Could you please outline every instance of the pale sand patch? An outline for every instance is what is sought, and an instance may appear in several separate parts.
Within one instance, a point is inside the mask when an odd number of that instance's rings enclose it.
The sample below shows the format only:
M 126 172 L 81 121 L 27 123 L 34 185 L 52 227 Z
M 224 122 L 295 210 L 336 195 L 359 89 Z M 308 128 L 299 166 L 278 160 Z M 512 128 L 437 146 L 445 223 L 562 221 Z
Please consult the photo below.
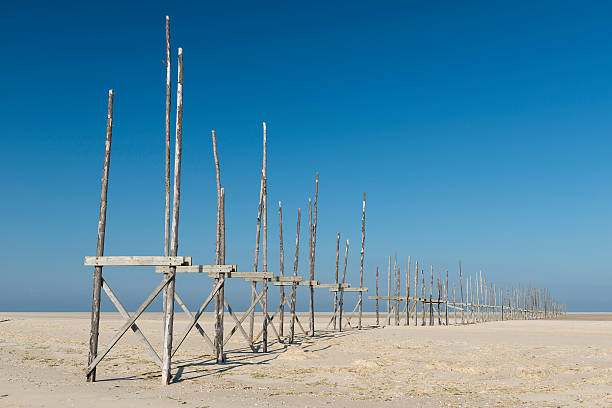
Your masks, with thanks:
M 118 406 L 185 407 L 266 406 L 361 406 L 470 407 L 474 406 L 581 407 L 611 407 L 612 400 L 612 320 L 598 313 L 596 322 L 576 316 L 571 320 L 494 322 L 467 326 L 367 328 L 340 333 L 321 331 L 316 338 L 297 337 L 299 344 L 288 346 L 272 342 L 269 354 L 252 354 L 237 332 L 226 348 L 228 363 L 221 365 L 212 364 L 206 344 L 196 332 L 192 333 L 176 356 L 173 367 L 176 382 L 168 387 L 160 386 L 159 370 L 130 331 L 99 366 L 97 384 L 85 384 L 83 372 L 87 358 L 89 323 L 88 314 L 0 313 L 0 407 Z M 143 315 L 138 325 L 158 351 L 161 344 L 161 315 L 152 313 Z M 103 314 L 100 342 L 101 350 L 123 322 L 117 314 Z M 179 337 L 188 321 L 182 315 L 177 315 L 175 336 Z M 212 317 L 206 314 L 202 323 L 206 331 L 212 330 Z M 318 327 L 323 328 L 330 318 L 322 314 L 317 316 Z M 231 328 L 231 319 L 226 318 L 227 331 Z M 367 324 L 374 321 L 368 314 Z

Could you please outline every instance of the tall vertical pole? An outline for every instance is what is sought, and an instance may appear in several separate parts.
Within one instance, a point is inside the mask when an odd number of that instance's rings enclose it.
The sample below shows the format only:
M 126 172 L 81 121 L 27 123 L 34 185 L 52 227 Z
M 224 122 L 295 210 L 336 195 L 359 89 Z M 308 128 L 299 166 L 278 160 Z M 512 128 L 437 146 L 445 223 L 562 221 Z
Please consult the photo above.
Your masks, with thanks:
M 177 256 L 178 248 L 178 232 L 180 193 L 181 158 L 182 150 L 182 128 L 183 106 L 182 94 L 183 90 L 183 51 L 180 47 L 178 50 L 178 67 L 177 100 L 176 135 L 175 150 L 173 205 L 173 209 L 170 256 Z M 169 269 L 170 279 L 167 284 L 167 291 L 165 317 L 163 353 L 162 364 L 162 384 L 169 384 L 171 377 L 170 371 L 171 367 L 172 339 L 174 308 L 174 296 L 176 267 L 172 265 Z
M 263 272 L 267 272 L 267 159 L 266 148 L 267 144 L 266 123 L 263 121 L 263 171 L 262 175 L 263 179 L 263 199 L 262 203 L 263 207 L 262 211 L 263 225 L 262 254 Z M 265 354 L 268 350 L 267 328 L 268 323 L 267 304 L 267 298 L 268 280 L 264 276 L 263 283 L 263 289 L 264 293 L 263 298 L 263 345 L 262 350 Z
M 339 331 L 342 331 L 342 326 L 343 306 L 343 295 L 344 293 L 343 286 L 345 282 L 346 276 L 347 264 L 349 245 L 349 241 L 347 238 L 346 245 L 345 256 L 344 263 L 341 287 L 339 307 Z
M 376 321 L 376 326 L 379 326 L 380 322 L 379 317 L 379 298 L 378 300 L 379 292 L 379 269 L 377 265 L 376 270 L 376 280 L 375 295 L 376 299 L 375 303 Z
M 406 320 L 405 325 L 407 326 L 409 325 L 410 315 L 410 299 L 409 301 L 410 295 L 410 278 L 411 262 L 411 258 L 409 254 L 408 260 L 408 264 L 406 274 Z
M 449 291 L 448 274 L 448 270 L 446 270 L 446 275 L 445 294 L 445 298 L 444 296 L 445 304 L 445 323 L 448 327 L 449 322 L 448 321 L 448 311 Z
M 291 343 L 293 343 L 295 334 L 295 318 L 296 320 L 295 311 L 296 292 L 297 284 L 295 279 L 292 284 L 291 309 L 291 319 L 289 341 Z M 294 278 L 297 277 L 298 267 L 299 241 L 301 211 L 298 207 L 297 223 L 296 232 L 295 250 L 294 265 L 293 274 Z
M 464 311 L 465 303 L 464 305 L 463 287 L 462 270 L 461 265 L 461 261 L 459 261 L 459 267 L 460 271 L 459 272 L 460 282 L 461 302 L 461 323 L 465 325 L 464 315 Z
M 279 201 L 279 231 L 280 253 L 280 276 L 284 276 L 284 259 L 283 242 L 282 219 L 282 210 L 281 201 Z M 284 309 L 285 299 L 284 286 L 280 285 L 280 303 L 279 326 L 279 335 L 282 337 L 284 334 Z
M 171 100 L 171 70 L 169 16 L 166 16 L 166 101 L 165 124 L 165 202 L 164 235 L 164 255 L 169 257 L 170 251 L 170 217 L 171 213 L 170 206 L 170 159 L 170 145 L 171 141 L 170 136 L 170 122 Z M 167 285 L 163 290 L 163 302 L 162 300 L 164 315 L 167 299 Z
M 317 218 L 318 185 L 319 183 L 319 174 L 316 172 L 315 192 L 313 212 L 312 229 L 311 263 L 310 276 L 310 280 L 313 281 L 315 276 L 315 264 L 316 242 Z M 310 335 L 313 336 L 315 335 L 315 326 L 314 303 L 314 287 L 310 284 L 310 323 L 311 331 Z
M 431 274 L 430 291 L 429 304 L 430 302 L 429 317 L 429 325 L 432 326 L 434 325 L 433 308 L 433 284 L 434 280 L 433 275 L 433 265 L 431 265 Z
M 114 91 L 109 89 L 108 98 L 105 150 L 102 179 L 101 182 L 101 193 L 99 217 L 97 236 L 97 243 L 96 256 L 103 256 L 104 248 L 108 185 L 112 134 L 113 103 Z M 102 266 L 95 266 L 94 271 L 92 307 L 89 348 L 88 365 L 92 363 L 97 356 L 99 329 L 100 305 L 100 299 L 102 283 Z M 96 369 L 94 368 L 87 376 L 87 382 L 94 382 L 96 379 Z
M 362 235 L 361 248 L 360 271 L 360 288 L 363 288 L 363 270 L 364 256 L 365 234 L 365 214 L 366 198 L 366 194 L 364 191 L 363 195 L 362 214 Z M 361 290 L 359 293 L 359 311 L 358 328 L 361 329 L 362 327 L 362 321 L 363 299 L 363 293 Z
M 414 298 L 418 299 L 418 270 L 419 272 L 418 263 L 418 259 L 415 263 L 414 285 Z M 414 327 L 418 326 L 418 300 L 416 300 L 415 299 L 414 322 Z
M 313 224 L 312 201 L 310 196 L 308 200 L 309 216 L 309 271 L 310 269 L 309 278 L 310 283 L 309 288 L 313 290 L 309 290 L 309 335 L 312 335 L 313 330 L 313 321 L 312 317 L 314 314 L 314 290 L 312 287 L 312 280 L 314 279 L 313 266 L 312 254 L 313 236 Z
M 425 326 L 426 324 L 426 320 L 425 316 L 426 310 L 425 303 L 426 305 L 425 298 L 425 288 L 424 271 L 425 270 L 421 269 L 421 279 L 422 283 L 421 287 L 422 313 L 422 324 L 420 325 Z
M 254 272 L 258 272 L 259 251 L 260 241 L 261 223 L 263 204 L 264 185 L 265 149 L 265 141 L 264 143 L 264 158 L 262 161 L 262 165 L 260 185 L 260 190 L 257 221 L 255 253 L 254 258 Z M 253 342 L 254 320 L 255 312 L 255 308 L 253 308 L 249 317 L 249 338 L 251 343 Z M 255 303 L 257 296 L 257 285 L 256 281 L 252 281 L 251 304 Z
M 222 226 L 222 190 L 220 180 L 220 169 L 217 148 L 216 135 L 214 129 L 211 132 L 213 147 L 213 154 L 215 166 L 217 191 L 217 213 L 216 250 L 215 265 L 222 265 L 222 241 L 223 237 Z M 224 306 L 222 289 L 220 287 L 215 296 L 214 308 L 215 322 L 215 336 L 214 340 L 215 358 L 217 363 L 223 362 L 223 310 Z M 215 288 L 219 283 L 220 279 L 218 276 L 215 280 Z
M 399 325 L 399 299 L 398 301 L 399 292 L 397 258 L 397 254 L 396 252 L 394 259 L 394 295 L 395 299 L 394 306 L 394 319 L 395 325 Z
M 389 256 L 388 265 L 388 288 L 387 315 L 387 325 L 390 325 L 391 319 L 391 267 L 391 256 Z
M 335 279 L 335 284 L 339 284 L 339 250 L 340 234 L 338 231 L 337 236 L 337 245 L 336 258 Z M 336 330 L 337 328 L 337 323 L 338 301 L 338 291 L 337 289 L 334 293 L 334 306 L 333 325 L 333 329 Z

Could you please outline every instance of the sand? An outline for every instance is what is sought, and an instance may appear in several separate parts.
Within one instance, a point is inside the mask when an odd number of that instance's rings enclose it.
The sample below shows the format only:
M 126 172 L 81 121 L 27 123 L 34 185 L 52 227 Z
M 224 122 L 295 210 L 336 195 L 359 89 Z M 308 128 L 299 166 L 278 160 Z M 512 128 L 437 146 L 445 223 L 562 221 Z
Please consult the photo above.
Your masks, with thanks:
M 299 344 L 287 346 L 273 342 L 268 354 L 251 354 L 238 332 L 226 347 L 228 362 L 222 365 L 212 364 L 206 345 L 197 333 L 193 332 L 174 358 L 175 382 L 169 386 L 161 386 L 158 367 L 149 361 L 149 357 L 130 331 L 99 366 L 97 384 L 85 383 L 84 370 L 88 350 L 89 316 L 85 313 L 0 313 L 0 407 L 121 407 L 144 406 L 150 407 L 309 406 L 354 407 L 358 406 L 471 407 L 612 407 L 612 319 L 610 314 L 572 315 L 563 320 L 491 322 L 477 325 L 457 326 L 367 328 L 339 333 L 321 330 L 315 338 L 298 337 Z M 138 323 L 157 351 L 161 343 L 161 315 L 144 314 Z M 102 314 L 101 349 L 124 321 L 116 314 Z M 175 336 L 179 336 L 187 322 L 183 315 L 177 315 Z M 317 323 L 322 330 L 330 317 L 317 315 Z M 212 329 L 211 315 L 204 315 L 204 330 Z M 230 328 L 230 319 L 226 316 L 226 326 Z M 365 323 L 374 323 L 369 316 Z

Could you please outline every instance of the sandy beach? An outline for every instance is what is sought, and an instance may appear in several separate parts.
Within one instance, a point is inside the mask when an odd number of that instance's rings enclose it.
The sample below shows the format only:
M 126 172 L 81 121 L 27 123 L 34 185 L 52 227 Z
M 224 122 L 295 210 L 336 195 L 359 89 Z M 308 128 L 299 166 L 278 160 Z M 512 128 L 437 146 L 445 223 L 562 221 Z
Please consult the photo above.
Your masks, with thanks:
M 318 332 L 315 338 L 297 337 L 297 344 L 287 346 L 273 341 L 268 354 L 252 353 L 238 332 L 226 346 L 228 363 L 220 365 L 211 363 L 208 347 L 196 332 L 192 332 L 173 360 L 174 382 L 169 386 L 160 385 L 160 372 L 130 330 L 98 367 L 98 383 L 86 384 L 84 373 L 88 347 L 89 317 L 88 313 L 0 313 L 0 407 L 120 407 L 143 406 L 151 407 L 308 406 L 354 407 L 359 406 L 469 407 L 476 406 L 513 407 L 612 407 L 612 314 L 569 314 L 558 320 L 491 322 L 477 325 L 420 327 L 408 326 L 372 327 L 340 333 L 323 330 L 330 315 L 317 315 Z M 151 313 L 142 316 L 137 322 L 156 350 L 161 346 L 161 314 Z M 123 322 L 118 314 L 102 313 L 101 350 Z M 187 323 L 185 316 L 176 314 L 175 336 L 179 337 Z M 212 332 L 212 316 L 204 315 L 203 328 Z M 225 317 L 226 330 L 232 329 L 231 319 Z M 375 323 L 369 313 L 365 324 Z

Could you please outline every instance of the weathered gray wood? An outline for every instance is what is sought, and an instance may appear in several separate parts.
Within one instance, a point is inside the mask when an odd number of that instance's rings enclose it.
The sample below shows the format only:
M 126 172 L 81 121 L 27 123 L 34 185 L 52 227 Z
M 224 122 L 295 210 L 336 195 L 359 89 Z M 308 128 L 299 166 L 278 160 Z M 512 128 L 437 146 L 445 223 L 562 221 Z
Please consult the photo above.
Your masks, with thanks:
M 155 363 L 161 367 L 162 362 L 159 356 L 144 335 L 140 330 L 136 323 L 135 323 L 130 327 L 136 335 L 138 339 L 143 345 L 152 358 Z M 111 301 L 115 306 L 119 312 L 126 321 L 130 319 L 130 315 L 125 309 L 117 297 L 104 279 L 103 280 L 103 288 L 105 292 Z
M 448 277 L 448 270 L 446 270 L 446 281 L 444 294 L 445 310 L 445 323 L 447 327 L 449 325 L 448 318 L 448 306 L 449 296 Z
M 314 203 L 312 216 L 311 231 L 312 231 L 311 238 L 311 249 L 310 276 L 310 280 L 313 281 L 315 280 L 315 263 L 316 241 L 317 219 L 317 208 L 318 192 L 319 176 L 318 171 L 316 174 Z M 310 290 L 310 335 L 312 338 L 315 334 L 315 318 L 314 293 L 314 289 L 311 285 Z
M 263 171 L 262 175 L 263 179 L 263 207 L 262 211 L 263 225 L 262 256 L 263 272 L 267 272 L 267 163 L 267 155 L 266 151 L 267 141 L 266 122 L 263 122 L 263 139 L 264 143 L 263 162 Z M 268 334 L 267 330 L 268 326 L 267 311 L 267 295 L 268 283 L 265 277 L 263 283 L 263 302 L 262 306 L 264 319 L 263 320 L 263 327 L 262 350 L 266 354 L 268 350 Z
M 256 292 L 256 297 L 254 301 L 240 319 L 239 318 L 240 323 L 243 323 L 246 318 L 250 316 L 252 312 L 263 296 L 264 294 L 262 290 L 258 295 Z M 225 337 L 224 341 L 224 345 L 226 345 L 238 328 L 236 324 Z M 249 342 L 253 343 L 252 342 L 249 336 Z
M 170 256 L 176 256 L 178 251 L 178 233 L 179 219 L 180 197 L 181 153 L 182 155 L 182 132 L 183 100 L 182 96 L 183 88 L 183 51 L 180 47 L 178 50 L 178 70 L 177 93 L 176 137 L 175 146 L 174 180 L 173 199 L 173 206 Z M 175 268 L 172 267 L 170 273 L 166 275 L 170 277 L 166 290 L 166 302 L 163 349 L 162 358 L 163 363 L 162 370 L 162 384 L 169 384 L 171 377 L 171 361 L 174 306 Z
M 396 298 L 400 296 L 400 281 L 399 277 L 401 273 L 400 274 L 400 269 L 397 265 L 397 253 L 396 253 L 394 258 L 395 282 L 394 281 L 395 294 Z M 395 326 L 399 325 L 399 316 L 400 318 L 399 305 L 400 305 L 399 300 L 395 299 Z
M 292 286 L 292 291 L 290 308 L 291 318 L 290 326 L 289 343 L 293 343 L 295 335 L 295 323 L 296 319 L 295 308 L 297 285 L 295 281 Z M 299 244 L 300 224 L 301 211 L 298 207 L 297 222 L 296 233 L 295 248 L 295 252 L 293 274 L 294 277 L 297 277 L 298 263 Z
M 375 304 L 376 322 L 376 326 L 380 326 L 379 311 L 379 298 L 378 300 L 379 292 L 379 269 L 377 265 L 376 270 L 376 283 L 375 292 L 376 300 Z
M 206 299 L 195 314 L 194 314 L 176 345 L 175 344 L 174 350 L 171 355 L 175 354 L 190 332 L 196 324 L 204 311 L 210 303 L 215 297 L 218 291 L 224 283 L 224 279 L 222 277 L 219 282 L 215 286 Z
M 170 122 L 171 100 L 171 69 L 169 17 L 170 16 L 166 16 L 166 91 L 165 122 L 165 170 L 164 174 L 165 198 L 164 229 L 164 255 L 169 257 L 170 253 L 170 169 L 170 162 L 171 158 L 170 145 L 171 141 L 170 134 Z M 163 308 L 165 314 L 166 300 L 166 293 L 164 289 Z
M 462 305 L 463 305 L 464 301 L 463 290 L 463 283 L 462 274 L 461 261 L 459 261 L 459 267 L 460 283 L 461 301 Z M 464 313 L 464 307 L 462 306 L 461 311 L 461 324 L 465 324 Z
M 213 354 L 215 351 L 215 347 L 213 342 L 203 329 L 200 324 L 196 322 L 195 326 L 198 331 L 207 345 L 210 349 Z M 177 292 L 175 290 L 175 300 L 183 310 L 186 315 L 191 319 L 193 319 L 194 315 L 187 307 Z M 173 353 L 172 355 L 174 355 L 174 351 Z
M 410 299 L 409 301 L 410 295 L 410 276 L 411 262 L 411 258 L 409 254 L 408 260 L 408 264 L 406 274 L 406 294 L 407 298 L 406 303 L 406 318 L 405 325 L 407 326 L 409 325 L 410 317 Z
M 387 292 L 388 296 L 391 296 L 391 256 L 389 256 L 388 261 L 388 283 L 387 288 L 388 288 Z M 387 305 L 387 312 L 388 316 L 387 317 L 387 325 L 390 325 L 391 321 L 390 313 L 391 311 L 391 300 L 388 300 Z
M 226 275 L 226 277 L 242 277 L 236 275 L 236 273 L 240 274 L 241 272 L 237 272 L 237 265 L 191 265 L 187 266 L 184 265 L 180 266 L 176 266 L 176 270 L 175 273 L 205 273 L 210 275 L 210 277 L 215 277 L 221 274 Z M 165 266 L 155 266 L 155 273 L 169 273 L 171 267 Z
M 366 198 L 366 194 L 364 191 L 363 195 L 362 216 L 362 237 L 361 248 L 360 271 L 360 288 L 364 287 L 363 286 L 363 271 L 364 255 L 365 233 L 365 212 Z M 361 290 L 359 293 L 359 312 L 358 325 L 358 329 L 362 329 L 362 321 L 363 299 L 363 293 Z
M 426 311 L 425 302 L 425 286 L 424 275 L 424 271 L 425 270 L 421 269 L 421 278 L 422 282 L 421 293 L 421 298 L 423 299 L 422 304 L 422 324 L 420 325 L 424 326 L 426 325 L 425 316 L 425 309 Z
M 98 354 L 87 367 L 86 374 L 89 376 L 100 362 L 125 333 L 132 326 L 136 320 L 144 311 L 159 293 L 169 282 L 172 278 L 172 276 L 168 275 L 158 285 L 151 293 L 143 303 L 124 324 L 111 340 L 103 352 Z
M 254 346 L 251 342 L 248 335 L 242 326 L 241 322 L 235 315 L 231 307 L 225 298 L 224 299 L 224 304 L 228 311 L 228 313 L 232 319 L 233 319 L 236 326 L 239 330 L 243 336 L 249 346 L 254 353 L 256 350 Z
M 418 298 L 418 270 L 419 272 L 418 263 L 418 259 L 415 263 L 414 285 L 414 296 Z M 414 312 L 414 326 L 417 327 L 418 325 L 418 300 L 415 301 Z
M 177 256 L 86 256 L 84 262 L 84 266 L 171 266 L 184 265 L 189 257 Z
M 430 300 L 429 311 L 429 325 L 432 326 L 434 325 L 433 310 L 433 304 Z M 430 290 L 430 294 L 429 298 L 433 300 L 433 265 L 431 265 L 431 275 Z
M 259 250 L 260 240 L 261 222 L 263 206 L 264 184 L 265 183 L 264 178 L 265 170 L 266 144 L 264 139 L 263 148 L 263 154 L 260 187 L 260 191 L 257 222 L 255 251 L 254 262 L 254 271 L 257 272 L 258 270 Z M 249 324 L 249 337 L 252 343 L 253 342 L 254 320 L 255 309 L 252 309 Z M 256 286 L 256 282 L 253 280 L 251 295 L 251 304 L 254 304 L 257 296 Z
M 113 102 L 114 94 L 113 90 L 109 90 L 107 114 L 107 119 L 103 173 L 101 181 L 101 192 L 100 207 L 97 237 L 97 246 L 96 255 L 102 257 L 104 252 L 104 246 L 106 219 L 107 198 L 112 135 L 113 113 Z M 97 356 L 99 331 L 100 303 L 100 299 L 102 283 L 102 266 L 95 266 L 94 271 L 92 305 L 92 312 L 91 316 L 88 364 L 90 366 Z M 96 378 L 95 368 L 87 373 L 87 382 L 94 382 Z
M 344 291 L 340 291 L 339 312 L 339 318 L 338 316 L 339 321 L 338 330 L 342 332 L 342 323 L 343 309 L 343 305 Z M 349 241 L 347 238 L 346 245 L 345 256 L 343 270 L 342 279 L 341 284 L 344 285 L 345 284 L 346 274 L 348 255 L 349 245 Z
M 282 205 L 280 200 L 279 203 L 279 226 L 280 260 L 280 267 L 279 271 L 282 278 L 284 274 L 284 256 L 283 245 L 282 222 Z M 280 285 L 280 305 L 279 328 L 279 333 L 282 338 L 284 335 L 284 310 L 285 298 L 284 287 Z
M 339 250 L 340 234 L 338 231 L 337 236 L 337 245 L 336 258 L 335 279 L 335 284 L 339 284 Z M 338 309 L 338 300 L 339 300 L 337 291 L 335 291 L 334 294 L 334 302 L 333 319 L 332 317 L 333 323 L 333 330 L 337 330 L 337 323 L 336 316 Z
M 347 292 L 361 292 L 359 293 L 367 292 L 368 288 L 364 287 L 360 288 L 357 287 L 353 288 L 343 288 L 342 291 Z
M 221 242 L 222 238 L 221 225 L 221 195 L 220 168 L 217 150 L 216 135 L 214 130 L 211 131 L 213 149 L 213 153 L 216 175 L 217 194 L 216 235 L 215 262 L 216 265 L 221 265 Z M 223 343 L 222 345 L 223 335 L 222 333 L 223 327 L 222 319 L 223 315 L 223 308 L 224 306 L 222 296 L 223 288 L 220 288 L 217 292 L 214 303 L 214 328 L 215 332 L 214 339 L 214 349 L 215 359 L 217 363 L 223 362 Z M 219 284 L 219 278 L 218 275 L 215 279 L 215 285 Z

